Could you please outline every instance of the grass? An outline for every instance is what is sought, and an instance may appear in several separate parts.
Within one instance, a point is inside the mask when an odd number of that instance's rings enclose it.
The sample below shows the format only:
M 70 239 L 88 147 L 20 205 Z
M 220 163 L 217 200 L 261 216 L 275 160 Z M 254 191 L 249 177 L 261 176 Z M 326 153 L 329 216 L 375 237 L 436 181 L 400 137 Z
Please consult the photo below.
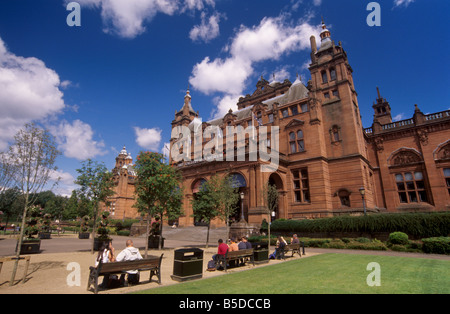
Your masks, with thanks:
M 228 294 L 349 294 L 446 294 L 450 293 L 450 261 L 422 258 L 343 254 L 322 254 L 306 258 L 298 259 L 268 266 L 206 279 L 182 283 L 164 287 L 155 288 L 138 292 L 144 294 L 209 294 L 213 293 Z M 381 269 L 380 276 L 381 286 L 367 286 L 366 279 L 373 270 L 366 270 L 367 265 L 373 261 L 379 264 Z

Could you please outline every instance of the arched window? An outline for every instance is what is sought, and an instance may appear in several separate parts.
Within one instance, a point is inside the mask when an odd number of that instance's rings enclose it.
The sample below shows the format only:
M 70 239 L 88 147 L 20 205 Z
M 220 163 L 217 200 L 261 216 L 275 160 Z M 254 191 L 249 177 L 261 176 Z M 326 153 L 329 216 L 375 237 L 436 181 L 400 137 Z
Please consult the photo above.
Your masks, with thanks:
M 350 193 L 349 191 L 345 189 L 341 189 L 338 193 L 339 198 L 342 206 L 349 207 L 351 207 L 350 198 Z
M 301 130 L 296 131 L 298 132 L 290 132 L 289 135 L 289 139 L 290 153 L 302 152 L 305 151 L 304 138 L 303 131 Z
M 331 142 L 334 143 L 339 142 L 341 140 L 340 127 L 339 127 L 336 125 L 334 125 L 330 130 Z

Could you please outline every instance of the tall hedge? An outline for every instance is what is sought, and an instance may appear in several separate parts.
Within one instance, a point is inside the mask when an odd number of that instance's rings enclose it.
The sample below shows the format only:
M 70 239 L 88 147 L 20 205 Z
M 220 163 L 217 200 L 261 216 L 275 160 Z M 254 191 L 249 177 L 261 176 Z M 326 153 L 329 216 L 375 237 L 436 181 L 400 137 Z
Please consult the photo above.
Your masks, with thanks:
M 295 232 L 299 233 L 306 232 L 362 232 L 366 233 L 379 232 L 391 232 L 400 231 L 412 236 L 423 238 L 429 237 L 448 236 L 450 233 L 450 212 L 438 213 L 406 213 L 384 214 L 375 214 L 364 216 L 339 216 L 328 218 L 297 220 L 276 220 L 271 225 L 271 229 L 275 232 Z

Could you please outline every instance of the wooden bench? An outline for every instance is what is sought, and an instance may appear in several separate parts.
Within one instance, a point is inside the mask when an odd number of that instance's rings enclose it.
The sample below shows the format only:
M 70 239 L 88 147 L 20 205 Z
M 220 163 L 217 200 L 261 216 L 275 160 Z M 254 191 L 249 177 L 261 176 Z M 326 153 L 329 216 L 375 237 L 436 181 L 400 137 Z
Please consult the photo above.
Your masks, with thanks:
M 98 277 L 103 275 L 122 274 L 128 271 L 134 270 L 143 271 L 150 271 L 149 283 L 151 281 L 153 276 L 156 275 L 158 279 L 158 284 L 161 284 L 161 263 L 164 253 L 160 257 L 156 256 L 151 256 L 145 259 L 138 260 L 132 261 L 128 261 L 105 263 L 100 262 L 97 267 L 90 267 L 90 272 L 88 280 L 87 290 L 89 290 L 92 284 L 94 287 L 94 293 L 98 294 Z
M 291 250 L 292 254 L 292 255 L 287 257 L 293 257 L 296 252 L 301 258 L 300 243 L 294 243 L 296 244 L 291 244 L 285 245 L 284 250 L 282 251 L 280 251 L 281 258 L 285 259 L 286 257 L 286 253 L 290 252 Z
M 227 251 L 226 255 L 225 256 L 221 255 L 218 255 L 218 261 L 216 265 L 216 269 L 220 267 L 222 264 L 222 266 L 226 272 L 227 270 L 227 264 L 231 261 L 235 261 L 240 262 L 238 261 L 242 259 L 245 263 L 246 258 L 250 258 L 251 263 L 255 266 L 254 259 L 254 249 L 252 248 L 253 249 L 249 249 L 234 251 Z

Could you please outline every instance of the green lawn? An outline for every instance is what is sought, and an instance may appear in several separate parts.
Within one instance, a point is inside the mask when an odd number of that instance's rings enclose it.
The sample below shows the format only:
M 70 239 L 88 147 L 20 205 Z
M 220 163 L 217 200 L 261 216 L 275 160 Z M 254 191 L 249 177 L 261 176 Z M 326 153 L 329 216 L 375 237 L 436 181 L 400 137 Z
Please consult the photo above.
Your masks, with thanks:
M 437 260 L 433 259 L 384 256 L 343 254 L 323 254 L 245 271 L 232 273 L 221 276 L 146 290 L 138 293 L 155 294 L 207 294 L 211 293 L 230 294 L 302 294 L 313 293 L 318 294 L 325 293 L 329 294 L 378 293 L 385 293 L 446 294 L 450 293 L 450 261 Z M 377 262 L 380 266 L 380 286 L 369 287 L 365 280 L 373 270 L 365 270 L 370 262 Z

